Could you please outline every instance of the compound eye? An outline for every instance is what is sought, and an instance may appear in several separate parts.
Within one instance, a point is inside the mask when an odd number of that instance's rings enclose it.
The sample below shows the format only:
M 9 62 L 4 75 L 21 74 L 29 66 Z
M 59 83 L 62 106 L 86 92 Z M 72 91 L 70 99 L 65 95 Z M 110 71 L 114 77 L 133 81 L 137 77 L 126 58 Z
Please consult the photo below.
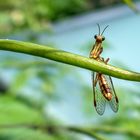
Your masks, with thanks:
M 102 37 L 102 41 L 106 40 L 105 39 L 105 37 Z
M 95 35 L 94 38 L 97 39 L 97 35 Z

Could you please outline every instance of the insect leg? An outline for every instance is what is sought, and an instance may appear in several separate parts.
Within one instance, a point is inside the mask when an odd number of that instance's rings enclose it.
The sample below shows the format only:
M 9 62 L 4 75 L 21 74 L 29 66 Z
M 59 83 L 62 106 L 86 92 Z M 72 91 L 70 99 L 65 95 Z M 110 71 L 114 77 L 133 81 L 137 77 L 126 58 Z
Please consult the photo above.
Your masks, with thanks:
M 106 65 L 110 59 L 111 58 L 107 58 L 104 62 L 105 62 Z
M 95 96 L 96 92 L 95 94 L 95 88 L 99 79 L 99 73 L 97 73 L 93 72 L 92 75 L 93 89 L 93 98 L 95 109 L 97 105 L 96 100 L 96 96 L 95 98 L 96 94 Z M 95 76 L 96 73 L 96 78 Z M 94 77 L 95 77 L 95 78 L 94 79 Z
M 99 79 L 99 73 L 97 73 L 94 81 L 92 82 L 94 82 L 94 86 L 96 86 Z

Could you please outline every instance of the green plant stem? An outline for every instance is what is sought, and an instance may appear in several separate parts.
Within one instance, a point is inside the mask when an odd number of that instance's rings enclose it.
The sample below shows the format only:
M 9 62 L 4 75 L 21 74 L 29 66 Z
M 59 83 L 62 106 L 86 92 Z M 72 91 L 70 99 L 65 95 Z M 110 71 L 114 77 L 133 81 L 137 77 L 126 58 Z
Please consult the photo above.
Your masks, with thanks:
M 105 126 L 89 127 L 82 127 L 72 126 L 68 126 L 48 125 L 32 124 L 4 124 L 6 125 L 2 124 L 4 125 L 0 125 L 0 129 L 13 128 L 21 128 L 21 127 L 33 129 L 38 129 L 44 131 L 42 132 L 47 131 L 51 131 L 49 130 L 56 132 L 54 131 L 60 130 L 67 131 L 71 131 L 77 133 L 86 135 L 90 137 L 95 138 L 99 140 L 106 140 L 106 138 L 102 136 L 101 132 L 102 133 L 107 134 L 120 134 L 128 136 L 137 138 L 138 140 L 140 137 L 140 135 L 139 130 L 133 130 L 125 128 L 120 128 L 120 127 L 118 128 L 110 126 Z
M 13 124 L 11 125 L 0 125 L 0 129 L 16 128 L 23 128 L 21 127 L 25 128 L 36 129 L 40 130 L 44 132 L 46 131 L 47 132 L 51 131 L 52 133 L 52 131 L 55 132 L 62 130 L 63 132 L 66 131 L 73 132 L 86 135 L 90 137 L 94 138 L 98 140 L 109 140 L 105 138 L 99 134 L 95 132 L 91 129 L 82 128 L 78 127 L 74 127 L 62 126 L 46 125 L 38 125 L 32 124 L 34 125 L 30 124 Z
M 0 42 L 0 50 L 10 51 L 22 53 L 28 54 L 45 58 L 71 65 L 87 69 L 92 71 L 99 72 L 105 74 L 122 79 L 134 81 L 140 81 L 140 73 L 138 73 L 121 69 L 113 66 L 104 64 L 105 63 L 97 62 L 96 60 L 90 59 L 89 58 L 78 55 L 53 48 L 47 46 L 34 44 L 32 43 L 25 42 L 13 40 L 9 40 L 1 39 Z
M 105 138 L 106 137 L 100 136 L 102 135 L 97 133 L 93 130 L 84 128 L 76 127 L 64 127 L 66 130 L 75 132 L 76 133 L 83 134 L 96 139 L 99 140 L 110 140 Z
M 93 128 L 93 131 L 97 133 L 99 132 L 108 133 L 120 134 L 132 136 L 138 138 L 140 138 L 140 135 L 139 130 L 135 130 L 131 129 L 133 130 L 126 128 L 120 128 L 108 126 L 102 126 L 104 125 L 97 127 Z

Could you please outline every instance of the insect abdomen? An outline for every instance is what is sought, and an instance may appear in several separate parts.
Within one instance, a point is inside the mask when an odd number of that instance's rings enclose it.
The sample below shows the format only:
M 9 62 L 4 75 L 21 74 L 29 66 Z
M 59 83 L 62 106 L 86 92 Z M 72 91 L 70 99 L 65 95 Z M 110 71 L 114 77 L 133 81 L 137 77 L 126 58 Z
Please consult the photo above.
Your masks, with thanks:
M 112 96 L 112 93 L 106 79 L 105 78 L 101 73 L 100 77 L 99 84 L 101 91 L 103 95 L 107 100 L 111 100 Z

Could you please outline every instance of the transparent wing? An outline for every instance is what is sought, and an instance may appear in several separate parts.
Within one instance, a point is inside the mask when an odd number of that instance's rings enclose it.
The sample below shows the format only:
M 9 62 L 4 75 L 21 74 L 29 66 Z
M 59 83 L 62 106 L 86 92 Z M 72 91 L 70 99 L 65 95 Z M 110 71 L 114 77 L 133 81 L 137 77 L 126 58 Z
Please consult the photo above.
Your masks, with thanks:
M 96 75 L 98 74 L 93 72 L 92 75 L 93 90 L 94 101 L 94 105 L 96 110 L 99 115 L 103 115 L 105 110 L 106 102 L 106 100 L 102 94 L 99 86 L 99 82 L 97 78 L 96 79 L 97 76 Z M 97 79 L 97 83 L 95 86 L 95 82 Z
M 110 76 L 109 77 L 112 91 L 113 94 L 112 99 L 109 103 L 110 106 L 114 112 L 117 112 L 119 107 L 119 103 L 118 98 L 116 94 L 112 80 Z
M 119 103 L 118 98 L 116 94 L 112 80 L 110 76 L 105 76 L 111 90 L 112 94 L 112 99 L 109 101 L 108 102 L 111 108 L 114 112 L 117 112 L 118 111 Z

